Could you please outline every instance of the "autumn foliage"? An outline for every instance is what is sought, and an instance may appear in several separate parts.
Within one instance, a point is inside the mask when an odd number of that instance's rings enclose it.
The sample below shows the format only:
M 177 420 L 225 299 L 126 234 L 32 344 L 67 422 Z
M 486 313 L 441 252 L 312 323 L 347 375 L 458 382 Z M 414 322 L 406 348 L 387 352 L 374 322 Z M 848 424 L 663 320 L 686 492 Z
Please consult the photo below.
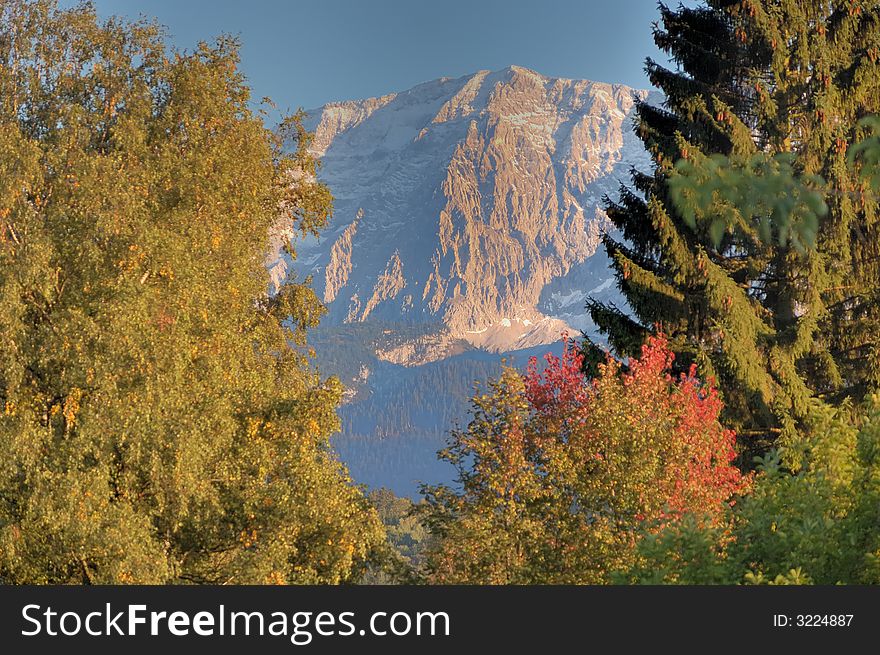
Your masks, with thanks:
M 670 373 L 673 357 L 663 336 L 650 338 L 642 350 L 642 358 L 630 360 L 627 372 L 613 358 L 604 364 L 598 377 L 587 383 L 582 375 L 581 355 L 573 346 L 567 346 L 563 358 L 547 355 L 547 368 L 539 373 L 536 359 L 532 357 L 525 380 L 526 398 L 535 412 L 539 429 L 535 433 L 536 445 L 551 440 L 568 444 L 568 449 L 585 464 L 591 459 L 608 467 L 615 465 L 604 461 L 610 454 L 619 453 L 622 444 L 607 429 L 618 422 L 623 429 L 621 436 L 632 435 L 626 453 L 646 458 L 646 466 L 638 468 L 645 474 L 646 488 L 640 490 L 638 501 L 642 508 L 641 518 L 664 521 L 689 513 L 702 515 L 714 521 L 730 497 L 742 491 L 744 482 L 740 471 L 730 463 L 735 457 L 735 433 L 720 426 L 719 419 L 722 403 L 714 386 L 700 381 L 696 375 L 696 366 L 691 366 L 689 373 L 674 379 Z
M 723 405 L 714 386 L 698 379 L 695 370 L 676 378 L 669 373 L 673 358 L 662 335 L 650 338 L 641 355 L 624 365 L 609 358 L 594 379 L 584 378 L 580 352 L 567 340 L 562 358 L 548 354 L 543 369 L 533 358 L 524 377 L 509 369 L 492 388 L 492 393 L 474 398 L 473 420 L 466 430 L 453 434 L 452 444 L 442 455 L 459 467 L 461 490 L 442 487 L 429 490 L 429 523 L 442 538 L 428 561 L 434 582 L 545 583 L 594 583 L 606 581 L 609 572 L 632 564 L 640 534 L 660 529 L 686 516 L 707 525 L 719 525 L 736 497 L 750 483 L 733 464 L 735 436 L 717 421 Z
M 335 410 L 343 391 L 338 379 L 322 379 L 294 343 L 301 343 L 324 311 L 311 287 L 295 280 L 269 297 L 271 279 L 264 265 L 272 228 L 280 222 L 315 235 L 332 211 L 330 190 L 313 179 L 317 165 L 297 116 L 268 131 L 239 70 L 237 42 L 225 37 L 184 54 L 165 46 L 161 29 L 152 23 L 100 18 L 92 5 L 63 8 L 54 1 L 0 3 L 0 448 L 0 584 L 337 583 L 354 579 L 383 536 L 378 517 L 331 450 L 329 437 L 340 426 Z

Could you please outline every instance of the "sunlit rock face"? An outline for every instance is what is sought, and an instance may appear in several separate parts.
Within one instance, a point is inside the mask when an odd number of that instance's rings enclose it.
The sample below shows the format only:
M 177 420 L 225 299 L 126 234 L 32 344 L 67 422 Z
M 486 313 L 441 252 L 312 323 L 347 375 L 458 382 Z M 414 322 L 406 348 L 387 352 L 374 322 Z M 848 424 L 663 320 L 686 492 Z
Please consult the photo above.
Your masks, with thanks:
M 442 78 L 399 93 L 363 100 L 332 103 L 307 114 L 306 127 L 315 133 L 311 151 L 324 161 L 319 175 L 335 195 L 335 214 L 319 239 L 294 240 L 295 261 L 280 248 L 293 233 L 289 225 L 278 224 L 268 260 L 274 286 L 309 276 L 329 313 L 309 336 L 321 373 L 338 376 L 347 388 L 339 412 L 342 427 L 333 444 L 357 481 L 416 497 L 420 482 L 452 482 L 455 470 L 435 457 L 454 425 L 466 425 L 474 381 L 498 377 L 502 364 L 522 368 L 530 357 L 561 351 L 560 333 L 594 332 L 583 305 L 589 296 L 624 307 L 599 241 L 610 225 L 601 208 L 603 195 L 616 196 L 619 184 L 628 180 L 631 165 L 650 172 L 650 159 L 631 130 L 635 99 L 648 95 L 625 86 L 545 77 L 527 69 L 512 67 L 496 72 L 483 71 L 457 79 Z
M 335 197 L 335 215 L 320 239 L 297 244 L 296 276 L 312 275 L 315 288 L 330 310 L 324 325 L 368 322 L 432 326 L 449 344 L 462 341 L 492 351 L 506 351 L 556 341 L 563 330 L 590 329 L 583 307 L 586 296 L 615 293 L 599 239 L 609 224 L 600 207 L 603 193 L 613 194 L 631 166 L 648 167 L 647 156 L 630 128 L 635 100 L 648 94 L 622 85 L 545 77 L 525 68 L 512 67 L 496 72 L 483 71 L 457 79 L 442 78 L 394 95 L 329 104 L 308 114 L 306 127 L 315 132 L 312 151 L 324 161 L 319 177 L 328 183 Z M 418 349 L 402 348 L 394 354 L 401 357 Z M 435 344 L 438 354 L 447 347 Z

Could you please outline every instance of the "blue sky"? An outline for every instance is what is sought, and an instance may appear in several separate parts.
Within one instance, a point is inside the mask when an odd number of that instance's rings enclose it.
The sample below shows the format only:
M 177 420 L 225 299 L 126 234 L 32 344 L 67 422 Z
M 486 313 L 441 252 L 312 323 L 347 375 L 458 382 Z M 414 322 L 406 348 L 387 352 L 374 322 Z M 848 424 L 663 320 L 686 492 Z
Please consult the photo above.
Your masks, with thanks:
M 499 69 L 512 64 L 528 67 L 546 75 L 623 83 L 643 88 L 648 85 L 642 69 L 645 56 L 666 60 L 653 46 L 650 23 L 657 18 L 656 0 L 359 0 L 93 0 L 100 15 L 151 16 L 167 27 L 173 44 L 188 49 L 200 40 L 211 40 L 220 33 L 238 34 L 242 41 L 242 66 L 257 99 L 269 95 L 282 111 L 299 107 L 313 108 L 329 101 L 377 96 L 443 76 L 457 77 L 481 69 Z

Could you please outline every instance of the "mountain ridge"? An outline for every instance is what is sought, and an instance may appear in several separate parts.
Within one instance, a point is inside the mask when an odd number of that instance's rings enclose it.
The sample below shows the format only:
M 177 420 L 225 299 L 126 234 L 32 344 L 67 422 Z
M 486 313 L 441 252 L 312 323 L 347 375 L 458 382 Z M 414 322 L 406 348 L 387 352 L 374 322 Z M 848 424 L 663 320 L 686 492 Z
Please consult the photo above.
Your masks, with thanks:
M 319 238 L 295 238 L 296 259 L 291 261 L 280 246 L 268 262 L 276 285 L 289 275 L 310 276 L 329 313 L 310 337 L 319 371 L 338 376 L 347 388 L 339 411 L 342 427 L 333 444 L 357 481 L 415 497 L 419 482 L 452 482 L 454 469 L 435 460 L 450 428 L 466 423 L 474 382 L 498 377 L 504 365 L 524 366 L 530 356 L 560 350 L 560 336 L 582 330 L 596 336 L 583 305 L 588 296 L 622 303 L 601 242 L 602 233 L 612 228 L 602 209 L 602 196 L 614 193 L 632 166 L 650 168 L 650 160 L 630 128 L 635 99 L 649 94 L 620 85 L 547 77 L 519 66 L 426 82 L 408 90 L 367 99 L 331 103 L 307 113 L 305 125 L 314 135 L 310 150 L 323 161 L 318 177 L 334 192 L 335 214 Z
M 599 205 L 603 194 L 616 188 L 615 172 L 635 163 L 641 151 L 627 125 L 636 99 L 649 94 L 624 85 L 548 77 L 517 65 L 497 71 L 481 71 L 457 78 L 439 78 L 401 92 L 365 99 L 330 103 L 307 113 L 306 127 L 315 133 L 310 150 L 324 162 L 320 175 L 335 194 L 335 215 L 323 237 L 297 243 L 298 257 L 293 263 L 279 254 L 274 275 L 281 279 L 291 268 L 299 275 L 312 275 L 319 295 L 328 307 L 327 325 L 372 321 L 434 324 L 437 332 L 498 353 L 557 340 L 561 332 L 587 328 L 580 308 L 565 307 L 559 300 L 567 298 L 573 286 L 608 290 L 606 265 L 599 247 L 602 232 L 610 227 Z

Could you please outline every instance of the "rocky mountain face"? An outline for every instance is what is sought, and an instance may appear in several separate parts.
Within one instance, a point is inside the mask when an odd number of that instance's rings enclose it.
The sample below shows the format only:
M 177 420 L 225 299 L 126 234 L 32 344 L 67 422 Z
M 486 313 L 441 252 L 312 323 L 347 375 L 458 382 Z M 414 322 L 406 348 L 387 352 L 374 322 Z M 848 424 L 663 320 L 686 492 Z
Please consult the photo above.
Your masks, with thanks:
M 649 171 L 649 159 L 630 128 L 635 99 L 648 93 L 619 85 L 545 77 L 525 68 L 512 67 L 496 72 L 483 71 L 457 79 L 442 78 L 399 93 L 363 100 L 332 103 L 308 113 L 306 127 L 316 134 L 311 149 L 324 162 L 320 174 L 335 196 L 334 216 L 320 238 L 296 241 L 297 258 L 292 263 L 280 248 L 268 261 L 276 284 L 292 274 L 310 276 L 329 313 L 311 339 L 322 373 L 338 375 L 349 389 L 340 412 L 344 429 L 334 442 L 356 480 L 414 496 L 418 481 L 449 481 L 453 472 L 434 457 L 454 423 L 464 424 L 474 381 L 498 375 L 502 353 L 518 366 L 552 348 L 558 351 L 561 332 L 592 331 L 583 305 L 588 295 L 607 300 L 618 293 L 599 239 L 609 224 L 600 206 L 603 194 L 614 194 L 632 165 Z
M 647 160 L 628 123 L 636 98 L 647 94 L 622 85 L 549 78 L 524 68 L 512 67 L 496 72 L 483 71 L 457 79 L 441 78 L 400 93 L 364 100 L 332 103 L 309 113 L 306 126 L 316 134 L 311 148 L 323 161 L 321 176 L 335 194 L 333 222 L 320 239 L 298 244 L 299 257 L 293 265 L 299 275 L 310 274 L 329 311 L 328 325 L 368 322 L 434 325 L 447 342 L 462 340 L 477 347 L 499 352 L 555 341 L 564 329 L 587 329 L 582 305 L 586 294 L 613 290 L 602 254 L 594 261 L 607 220 L 599 207 L 603 193 L 614 191 L 630 166 Z M 279 260 L 277 267 L 284 274 L 288 262 Z

